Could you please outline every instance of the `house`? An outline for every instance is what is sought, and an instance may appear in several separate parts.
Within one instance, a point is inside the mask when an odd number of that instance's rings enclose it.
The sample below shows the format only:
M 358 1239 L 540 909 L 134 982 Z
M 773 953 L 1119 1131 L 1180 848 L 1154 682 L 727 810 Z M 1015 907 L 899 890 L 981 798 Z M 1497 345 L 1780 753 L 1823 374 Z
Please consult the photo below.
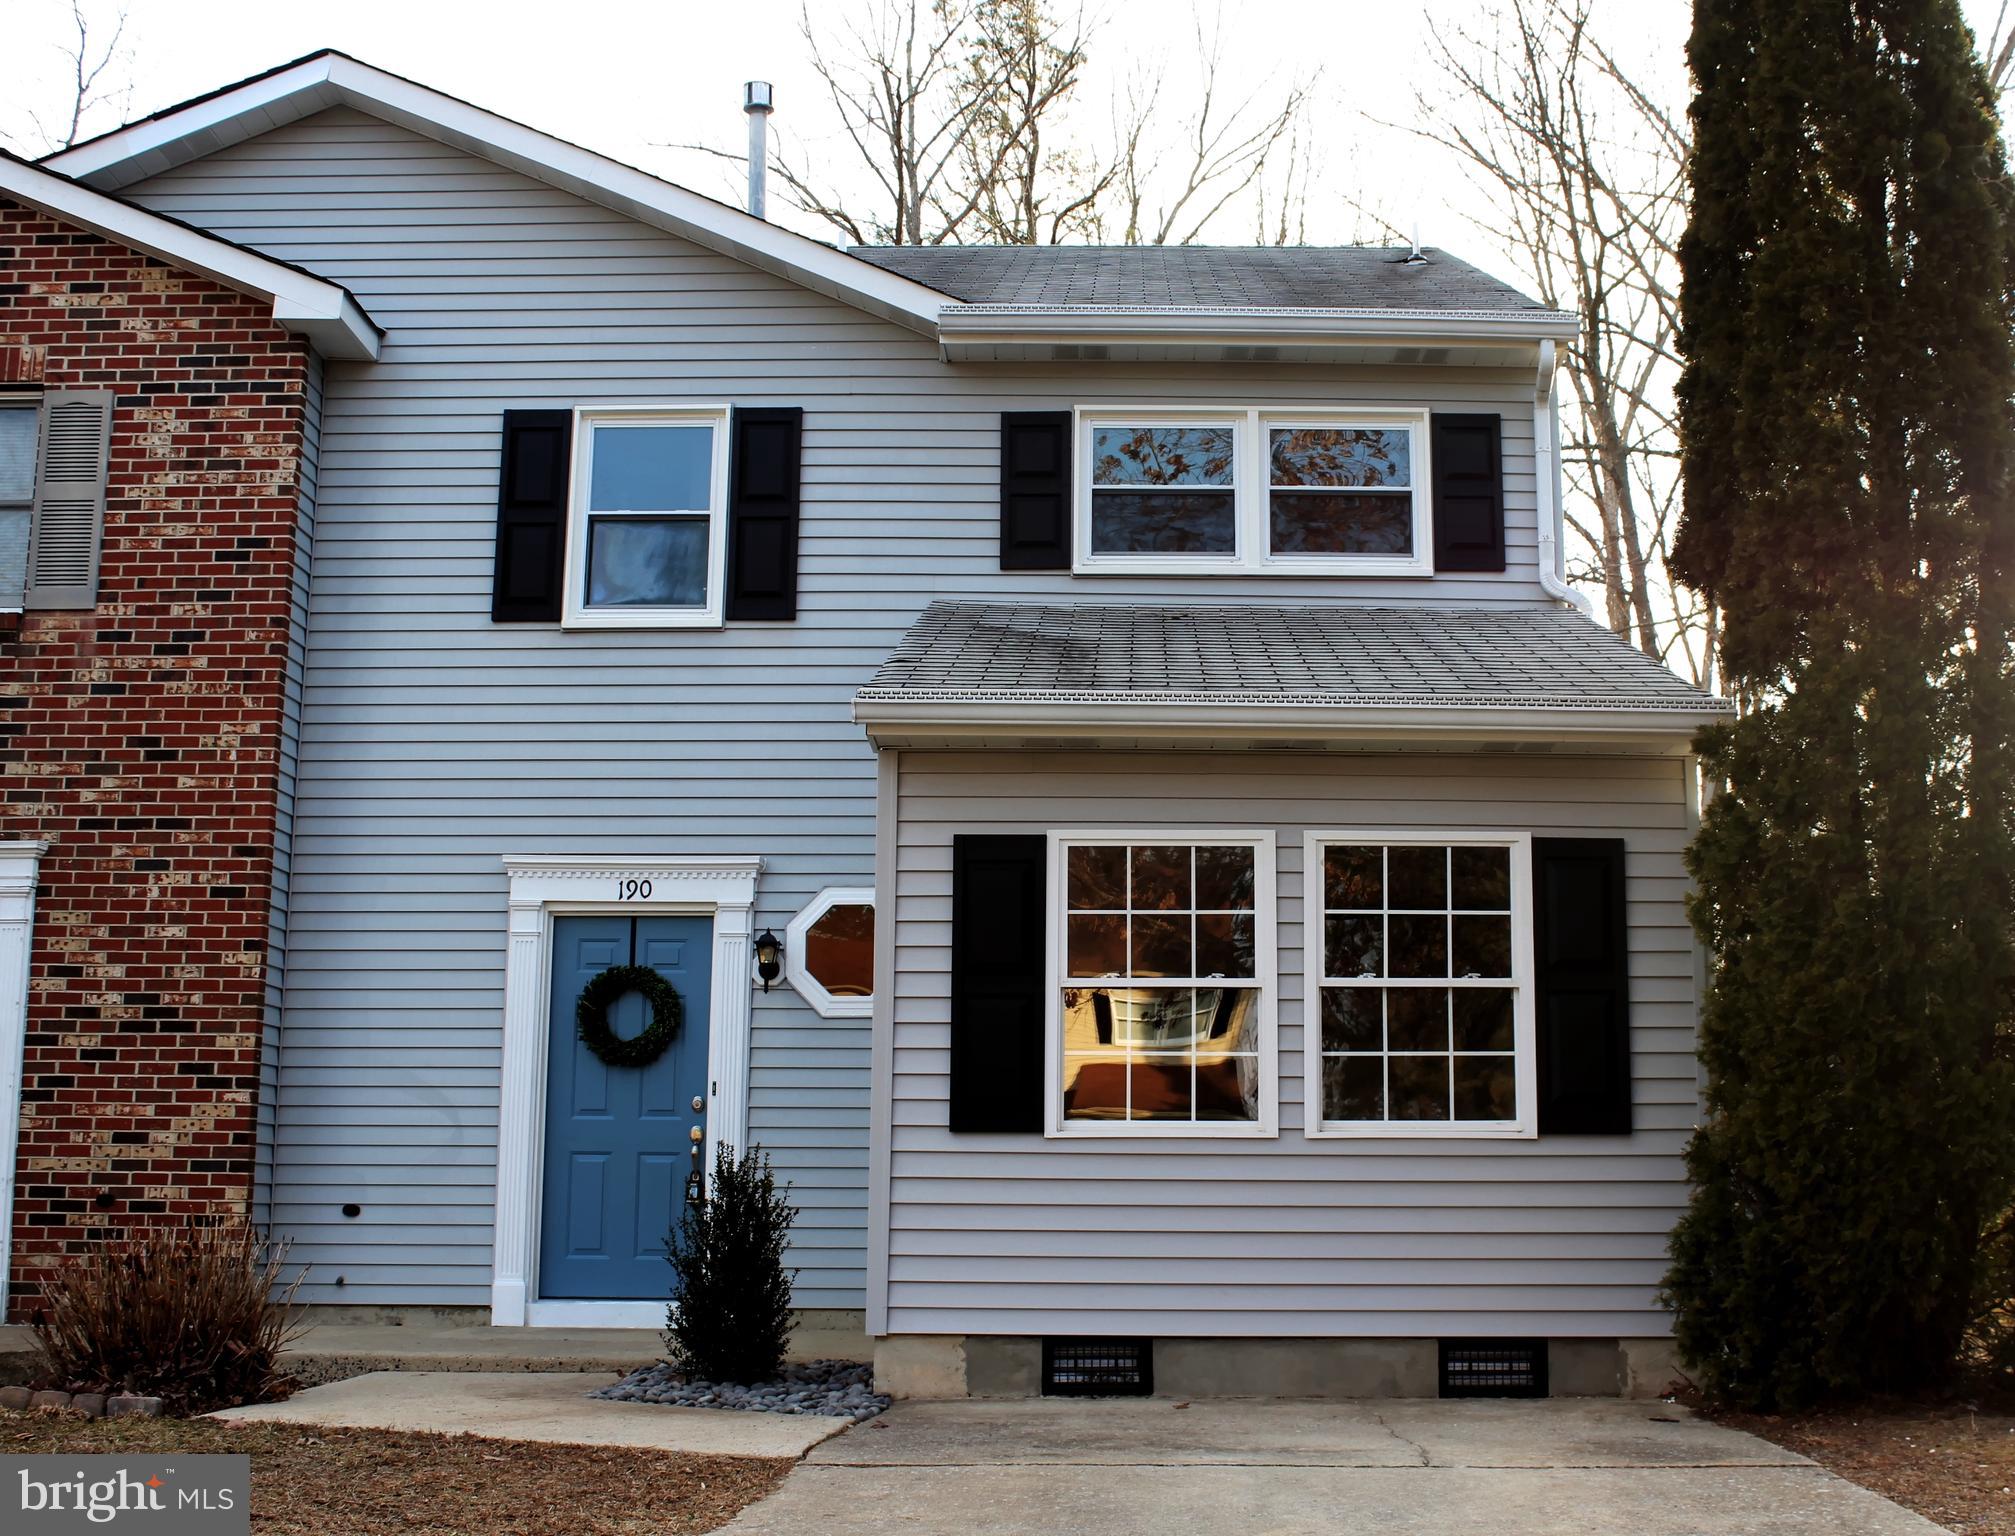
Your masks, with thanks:
M 655 1323 L 665 1289 L 659 1237 L 718 1145 L 761 1144 L 794 1190 L 799 1306 L 866 1321 L 886 1386 L 911 1394 L 1031 1390 L 1080 1351 L 1149 1348 L 1159 1381 L 1184 1390 L 1433 1391 L 1447 1341 L 1510 1340 L 1561 1391 L 1660 1385 L 1668 1327 L 1654 1299 L 1696 1109 L 1694 956 L 1682 908 L 1694 730 L 1726 711 L 1586 618 L 1561 580 L 1555 363 L 1575 324 L 1438 250 L 838 250 L 343 55 L 323 52 L 53 156 L 61 176 L 338 284 L 384 329 L 376 357 L 327 361 L 310 428 L 318 445 L 278 1031 L 265 1042 L 258 1205 L 308 1270 L 301 1296 L 320 1307 L 444 1307 L 495 1325 Z
M 11 1270 L 16 1315 L 31 1310 L 39 1272 L 125 1223 L 160 1215 L 249 1210 L 272 1147 L 272 1039 L 279 1023 L 292 773 L 299 721 L 302 610 L 313 509 L 315 404 L 325 359 L 369 359 L 378 331 L 340 285 L 10 156 L 0 155 L 0 671 L 4 671 L 6 800 L 0 830 L 0 1104 L 0 1290 Z

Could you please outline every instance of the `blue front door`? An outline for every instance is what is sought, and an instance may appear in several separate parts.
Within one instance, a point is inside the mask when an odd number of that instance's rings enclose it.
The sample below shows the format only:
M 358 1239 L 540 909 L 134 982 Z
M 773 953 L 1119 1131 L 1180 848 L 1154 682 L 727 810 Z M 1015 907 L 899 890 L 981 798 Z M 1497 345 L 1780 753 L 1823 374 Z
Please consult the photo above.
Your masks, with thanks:
M 671 1274 L 664 1256 L 667 1235 L 681 1212 L 696 1126 L 704 1132 L 713 921 L 707 917 L 580 916 L 555 918 L 538 1294 L 547 1299 L 663 1300 L 670 1292 Z M 655 1062 L 644 1068 L 607 1067 L 577 1039 L 576 1003 L 583 986 L 609 966 L 634 964 L 652 966 L 680 993 L 685 1021 L 673 1043 Z M 649 1018 L 643 997 L 631 993 L 610 1008 L 611 1029 L 622 1039 L 639 1034 Z

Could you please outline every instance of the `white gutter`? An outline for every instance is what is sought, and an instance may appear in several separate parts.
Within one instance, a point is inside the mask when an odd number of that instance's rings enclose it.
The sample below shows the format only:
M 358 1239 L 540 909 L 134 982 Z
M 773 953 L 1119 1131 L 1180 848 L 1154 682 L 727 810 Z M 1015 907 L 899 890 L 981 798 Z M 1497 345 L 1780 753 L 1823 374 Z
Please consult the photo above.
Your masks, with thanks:
M 1563 503 L 1556 378 L 1556 347 L 1553 340 L 1542 341 L 1536 377 L 1534 404 L 1535 483 L 1538 502 L 1538 562 L 1541 587 L 1549 595 L 1572 606 L 1591 619 L 1596 618 L 1592 600 L 1564 580 Z
M 943 345 L 1004 340 L 1067 343 L 1172 339 L 1194 342 L 1277 342 L 1320 339 L 1427 345 L 1464 341 L 1544 345 L 1576 335 L 1576 317 L 1559 311 L 1424 310 L 1348 307 L 1295 309 L 1102 306 L 1069 307 L 946 303 L 937 319 Z
M 1005 730 L 1041 736 L 1091 737 L 1150 732 L 1205 738 L 1328 738 L 1379 730 L 1449 740 L 1551 741 L 1578 737 L 1656 739 L 1682 752 L 1700 727 L 1727 718 L 1727 701 L 1705 698 L 1601 707 L 1559 700 L 1509 702 L 1478 707 L 1398 701 L 1357 703 L 1272 702 L 1238 695 L 1220 702 L 1083 695 L 906 696 L 862 690 L 853 701 L 852 718 L 871 733 L 897 730 L 933 734 L 980 734 Z

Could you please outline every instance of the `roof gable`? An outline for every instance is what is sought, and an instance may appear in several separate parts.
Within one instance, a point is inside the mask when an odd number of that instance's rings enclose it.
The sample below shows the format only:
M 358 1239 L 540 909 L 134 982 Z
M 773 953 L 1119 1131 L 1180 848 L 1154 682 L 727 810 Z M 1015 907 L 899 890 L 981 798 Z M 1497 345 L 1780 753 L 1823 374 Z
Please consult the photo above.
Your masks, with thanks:
M 54 170 L 0 151 L 0 195 L 81 227 L 168 264 L 271 301 L 276 325 L 305 337 L 327 358 L 368 359 L 377 357 L 382 333 L 346 288 L 294 265 L 268 256 L 84 184 Z
M 932 334 L 945 297 L 931 288 L 637 169 L 334 51 L 325 51 L 149 117 L 49 157 L 44 164 L 102 189 L 115 190 L 334 106 L 347 105 L 489 160 L 925 334 Z

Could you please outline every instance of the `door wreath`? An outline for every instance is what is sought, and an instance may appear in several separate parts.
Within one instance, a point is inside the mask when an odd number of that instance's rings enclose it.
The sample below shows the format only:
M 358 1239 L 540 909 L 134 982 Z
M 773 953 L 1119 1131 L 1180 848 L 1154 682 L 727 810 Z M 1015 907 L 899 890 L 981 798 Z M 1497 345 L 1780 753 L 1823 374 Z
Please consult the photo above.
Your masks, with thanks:
M 579 1040 L 604 1064 L 615 1067 L 646 1067 L 658 1059 L 674 1040 L 683 1022 L 683 1003 L 678 993 L 658 972 L 646 965 L 610 966 L 591 979 L 580 992 L 576 1013 Z M 609 1027 L 608 1012 L 611 1005 L 630 992 L 639 992 L 650 1006 L 651 1020 L 643 1031 L 629 1039 L 618 1038 Z

